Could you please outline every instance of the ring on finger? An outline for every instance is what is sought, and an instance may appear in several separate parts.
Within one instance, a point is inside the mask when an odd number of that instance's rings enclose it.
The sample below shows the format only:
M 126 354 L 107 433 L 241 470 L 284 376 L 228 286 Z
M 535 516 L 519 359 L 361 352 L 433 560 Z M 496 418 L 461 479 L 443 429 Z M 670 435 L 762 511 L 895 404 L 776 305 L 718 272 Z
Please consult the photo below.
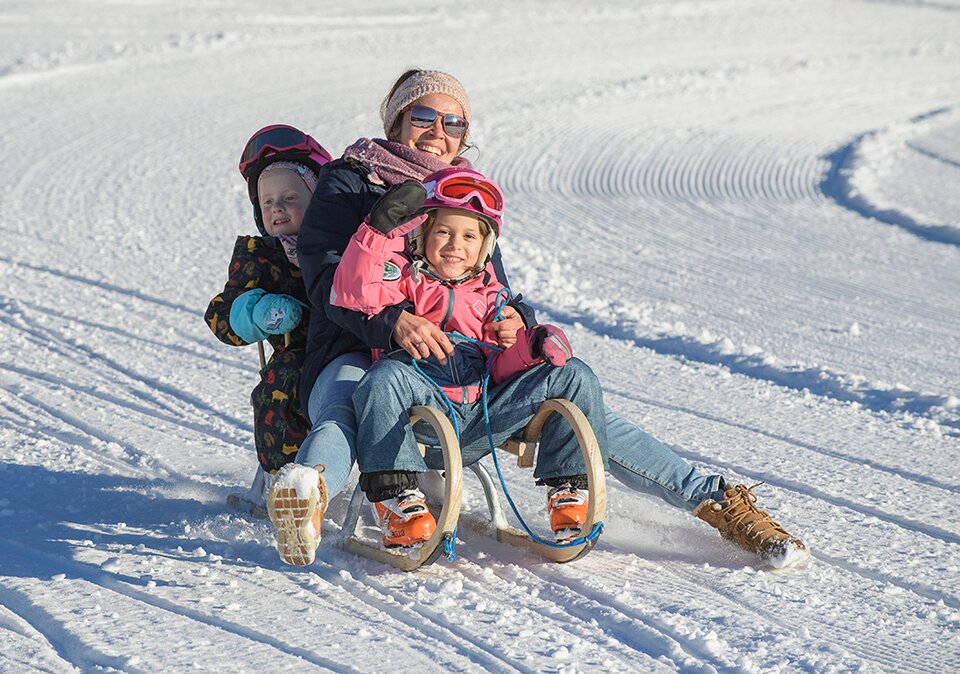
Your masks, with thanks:
M 423 345 L 426 343 L 423 341 L 419 341 L 413 344 L 414 348 L 418 349 Z

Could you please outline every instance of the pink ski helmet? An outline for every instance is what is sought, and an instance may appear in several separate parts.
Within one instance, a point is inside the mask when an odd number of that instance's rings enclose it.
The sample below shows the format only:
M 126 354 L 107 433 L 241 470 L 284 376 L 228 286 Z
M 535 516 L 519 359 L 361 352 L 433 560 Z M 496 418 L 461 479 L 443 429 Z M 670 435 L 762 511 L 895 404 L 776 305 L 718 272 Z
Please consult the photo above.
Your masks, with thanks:
M 423 182 L 428 197 L 417 212 L 424 213 L 440 208 L 448 208 L 462 210 L 477 216 L 489 225 L 490 231 L 485 238 L 480 258 L 480 267 L 483 268 L 492 257 L 496 243 L 501 231 L 504 202 L 503 193 L 495 181 L 472 169 L 456 167 L 449 167 L 426 177 Z M 411 233 L 410 249 L 415 255 L 423 252 L 422 227 Z
M 426 177 L 423 182 L 427 194 L 427 198 L 420 210 L 424 212 L 438 208 L 453 208 L 467 211 L 479 216 L 489 224 L 496 236 L 500 236 L 500 231 L 504 206 L 504 200 L 502 191 L 495 181 L 472 169 L 451 167 L 437 172 Z
M 263 128 L 254 133 L 245 145 L 239 163 L 239 169 L 247 184 L 249 197 L 254 209 L 254 218 L 260 233 L 265 234 L 258 198 L 258 182 L 260 175 L 267 166 L 280 161 L 291 162 L 303 165 L 315 173 L 319 173 L 320 168 L 334 158 L 315 139 L 294 127 L 282 124 L 275 124 Z

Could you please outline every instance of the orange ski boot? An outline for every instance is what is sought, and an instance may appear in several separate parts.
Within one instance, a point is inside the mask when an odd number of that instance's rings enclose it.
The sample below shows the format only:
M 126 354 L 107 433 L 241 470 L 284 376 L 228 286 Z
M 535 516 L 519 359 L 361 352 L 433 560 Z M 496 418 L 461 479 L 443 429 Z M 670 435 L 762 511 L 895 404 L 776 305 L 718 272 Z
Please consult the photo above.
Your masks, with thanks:
M 385 548 L 406 547 L 419 547 L 430 538 L 436 528 L 436 521 L 427 508 L 423 494 L 417 489 L 410 489 L 393 498 L 371 504 L 380 530 L 383 544 Z
M 574 488 L 569 484 L 564 484 L 550 489 L 547 499 L 547 508 L 550 519 L 550 526 L 558 542 L 566 542 L 580 535 L 581 530 L 587 519 L 588 503 L 588 492 Z

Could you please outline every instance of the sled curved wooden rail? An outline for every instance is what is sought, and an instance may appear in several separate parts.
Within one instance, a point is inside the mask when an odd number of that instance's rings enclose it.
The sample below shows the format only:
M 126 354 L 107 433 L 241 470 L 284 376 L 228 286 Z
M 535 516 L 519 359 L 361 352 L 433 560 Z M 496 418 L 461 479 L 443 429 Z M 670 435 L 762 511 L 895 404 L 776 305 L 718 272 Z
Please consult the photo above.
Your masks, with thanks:
M 411 571 L 434 562 L 444 550 L 444 541 L 453 540 L 460 513 L 462 499 L 463 469 L 457 438 L 449 419 L 434 407 L 416 406 L 411 409 L 411 426 L 420 420 L 426 421 L 433 428 L 439 439 L 443 456 L 445 477 L 444 500 L 434 534 L 420 548 L 403 553 L 380 548 L 379 541 L 371 542 L 358 536 L 356 532 L 360 508 L 365 497 L 358 484 L 353 496 L 344 526 L 345 538 L 343 548 L 349 552 L 375 559 L 406 571 Z M 356 507 L 354 502 L 359 500 L 360 507 Z
M 548 399 L 541 406 L 538 411 L 525 428 L 522 440 L 510 440 L 500 448 L 517 456 L 518 467 L 534 467 L 534 448 L 539 439 L 545 424 L 552 414 L 560 414 L 573 429 L 584 457 L 589 493 L 587 519 L 581 530 L 584 534 L 591 532 L 595 524 L 603 521 L 606 511 L 606 493 L 604 468 L 598 443 L 591 427 L 582 411 L 570 401 L 561 399 Z M 498 527 L 497 534 L 498 540 L 516 546 L 529 548 L 545 558 L 560 563 L 571 561 L 584 555 L 592 548 L 597 539 L 576 546 L 557 548 L 543 545 L 515 529 Z
M 343 526 L 344 549 L 355 554 L 369 557 L 406 571 L 411 571 L 434 562 L 444 551 L 446 542 L 454 540 L 461 507 L 463 483 L 463 466 L 457 438 L 452 426 L 444 414 L 434 407 L 418 406 L 411 409 L 411 425 L 420 419 L 430 424 L 439 439 L 444 461 L 444 500 L 437 522 L 436 532 L 419 549 L 407 551 L 389 550 L 381 548 L 379 542 L 362 538 L 359 534 L 359 517 L 366 500 L 359 484 L 354 491 Z M 606 490 L 603 463 L 596 437 L 585 416 L 578 407 L 568 400 L 551 399 L 544 402 L 524 430 L 521 438 L 508 441 L 501 449 L 516 456 L 520 467 L 534 466 L 535 450 L 545 424 L 552 414 L 559 414 L 572 427 L 584 457 L 589 493 L 587 520 L 582 531 L 589 534 L 596 523 L 603 521 L 606 511 Z M 548 560 L 561 563 L 571 561 L 583 556 L 595 545 L 597 538 L 574 546 L 556 548 L 541 544 L 522 532 L 508 525 L 493 480 L 483 466 L 477 463 L 470 467 L 481 481 L 498 541 L 529 549 Z

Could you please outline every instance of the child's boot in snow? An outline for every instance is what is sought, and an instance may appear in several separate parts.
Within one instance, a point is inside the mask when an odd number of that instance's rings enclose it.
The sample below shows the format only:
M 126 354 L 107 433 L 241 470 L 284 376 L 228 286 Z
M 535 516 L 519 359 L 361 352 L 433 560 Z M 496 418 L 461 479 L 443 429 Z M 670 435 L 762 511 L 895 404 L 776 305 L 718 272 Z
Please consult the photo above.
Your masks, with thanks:
M 384 547 L 389 548 L 418 546 L 427 541 L 436 529 L 435 519 L 426 506 L 423 493 L 416 489 L 407 489 L 397 496 L 371 504 L 380 530 Z
M 552 487 L 547 495 L 547 508 L 550 519 L 550 526 L 558 542 L 564 542 L 579 536 L 581 530 L 586 521 L 588 508 L 588 492 L 574 488 L 569 483 L 558 486 Z
M 755 504 L 757 498 L 752 491 L 758 484 L 749 488 L 741 484 L 730 488 L 725 488 L 721 500 L 707 499 L 698 505 L 693 514 L 717 529 L 723 537 L 732 541 L 740 547 L 756 554 L 773 567 L 780 568 L 793 565 L 808 558 L 809 551 L 801 540 L 791 535 L 766 512 L 757 508 Z
M 323 476 L 315 469 L 307 466 L 291 463 L 280 468 L 273 481 L 267 499 L 267 511 L 276 531 L 278 553 L 284 562 L 297 566 L 304 566 L 312 563 L 321 538 L 321 527 L 327 504 L 328 496 Z

